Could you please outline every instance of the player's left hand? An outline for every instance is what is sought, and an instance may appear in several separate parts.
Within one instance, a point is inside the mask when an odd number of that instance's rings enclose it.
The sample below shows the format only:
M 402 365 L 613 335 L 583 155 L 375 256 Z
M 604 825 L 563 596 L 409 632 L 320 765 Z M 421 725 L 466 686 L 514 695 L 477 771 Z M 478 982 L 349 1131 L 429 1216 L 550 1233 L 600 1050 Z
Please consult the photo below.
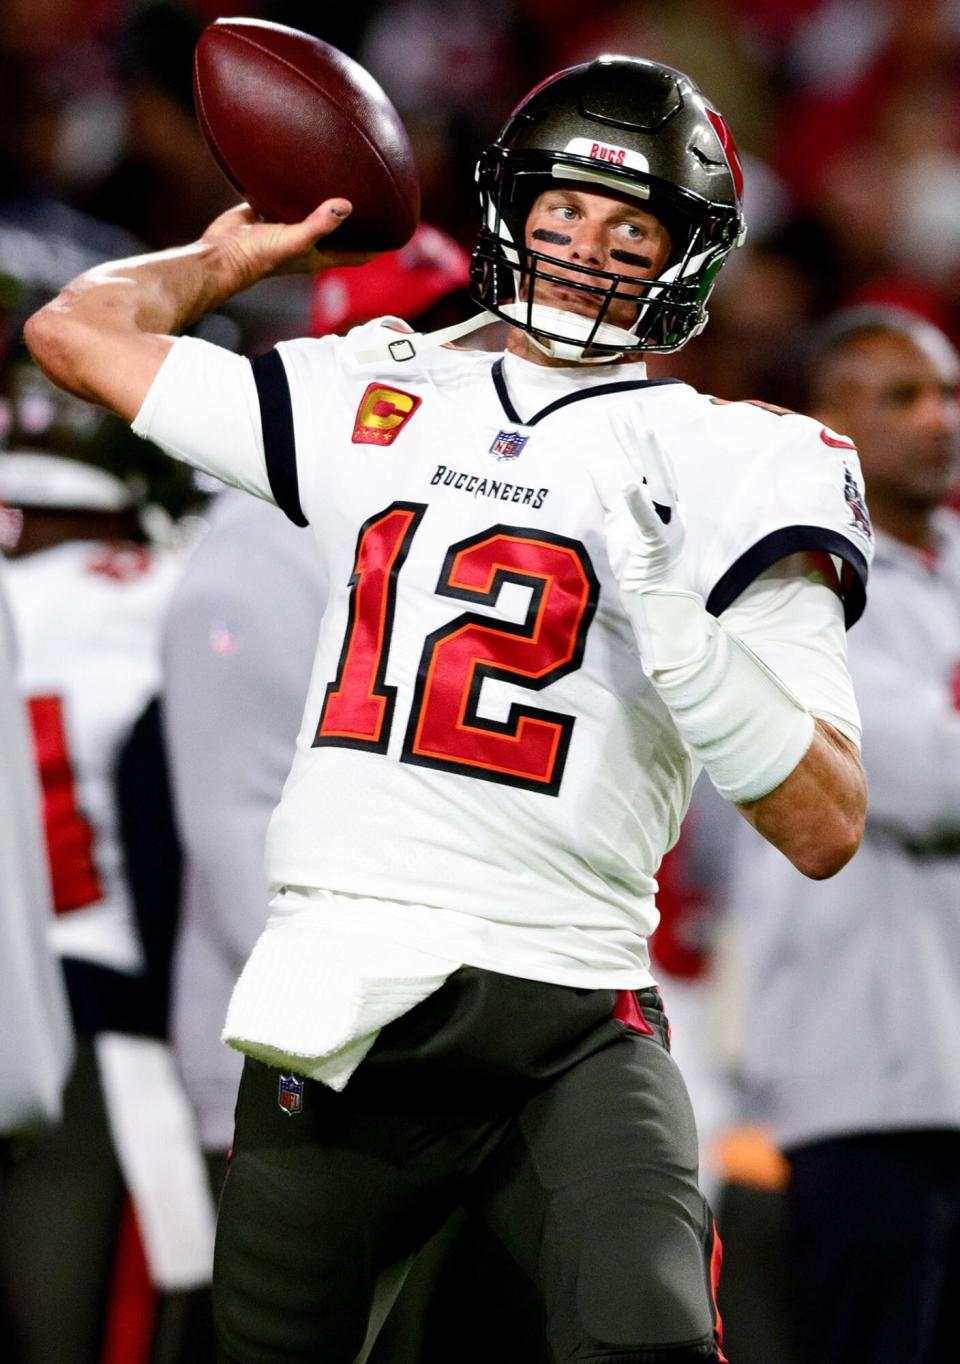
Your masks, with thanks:
M 604 529 L 610 561 L 617 579 L 622 606 L 631 624 L 644 671 L 650 677 L 700 656 L 706 639 L 708 618 L 701 595 L 687 587 L 683 570 L 685 531 L 680 512 L 676 477 L 668 455 L 653 431 L 637 432 L 625 423 L 615 427 L 621 449 L 621 457 L 594 465 L 590 474 L 605 511 Z
M 625 465 L 618 461 L 618 470 L 640 471 L 643 480 L 629 479 L 614 488 L 614 472 L 610 465 L 598 466 L 591 470 L 591 477 L 605 512 L 605 531 L 610 559 L 622 591 L 628 593 L 674 588 L 685 590 L 679 576 L 685 537 L 675 476 L 669 457 L 652 430 L 639 434 L 626 424 L 614 421 L 614 430 L 627 458 Z

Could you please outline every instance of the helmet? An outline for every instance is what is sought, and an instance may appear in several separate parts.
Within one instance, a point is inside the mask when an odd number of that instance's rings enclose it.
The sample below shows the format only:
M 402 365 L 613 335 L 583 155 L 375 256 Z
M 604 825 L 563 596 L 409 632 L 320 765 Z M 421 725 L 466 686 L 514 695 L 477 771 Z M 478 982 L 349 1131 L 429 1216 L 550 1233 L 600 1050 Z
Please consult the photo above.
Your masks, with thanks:
M 743 240 L 742 171 L 736 146 L 725 121 L 685 74 L 654 61 L 613 55 L 571 67 L 542 82 L 516 107 L 495 143 L 482 154 L 476 171 L 484 220 L 471 268 L 474 296 L 490 312 L 523 329 L 548 354 L 573 361 L 602 362 L 629 351 L 675 351 L 705 326 L 707 299 L 726 254 Z M 578 282 L 554 274 L 558 258 L 525 246 L 525 221 L 537 195 L 561 181 L 607 194 L 615 192 L 636 198 L 667 227 L 673 248 L 665 269 L 645 287 L 630 329 L 604 321 L 615 298 L 637 300 L 636 278 L 578 265 Z M 537 281 L 550 278 L 597 297 L 597 316 L 587 317 L 537 303 Z

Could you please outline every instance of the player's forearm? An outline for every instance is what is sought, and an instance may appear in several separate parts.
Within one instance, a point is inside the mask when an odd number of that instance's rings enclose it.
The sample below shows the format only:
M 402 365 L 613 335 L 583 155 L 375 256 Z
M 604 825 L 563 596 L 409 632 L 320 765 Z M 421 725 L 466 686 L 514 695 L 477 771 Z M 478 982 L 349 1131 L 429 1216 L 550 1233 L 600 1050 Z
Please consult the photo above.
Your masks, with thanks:
M 756 801 L 737 804 L 742 814 L 762 836 L 778 848 L 803 874 L 815 879 L 825 879 L 843 868 L 856 851 L 862 838 L 866 808 L 866 781 L 860 760 L 853 745 L 824 721 L 818 719 L 810 747 L 797 766 L 777 787 Z
M 200 240 L 189 245 L 96 267 L 68 287 L 53 305 L 95 319 L 133 327 L 142 332 L 170 335 L 178 332 L 258 277 L 243 260 L 221 243 Z
M 26 323 L 25 340 L 36 361 L 55 383 L 79 396 L 100 402 L 130 419 L 134 415 L 175 334 L 245 285 L 239 263 L 216 243 L 200 242 L 182 248 L 101 265 L 78 277 Z
M 852 744 L 823 721 L 816 721 L 807 708 L 745 644 L 709 616 L 696 594 L 647 592 L 634 611 L 643 613 L 639 640 L 652 683 L 669 710 L 679 732 L 697 756 L 720 794 L 737 805 L 756 829 L 806 875 L 818 880 L 835 874 L 853 856 L 862 836 L 865 802 L 865 784 L 859 758 Z
M 325 201 L 299 224 L 263 224 L 247 204 L 222 213 L 208 228 L 200 241 L 188 246 L 100 266 L 79 277 L 29 320 L 24 335 L 34 358 L 55 383 L 82 397 L 102 403 L 130 421 L 135 417 L 172 343 L 175 333 L 240 290 L 275 272 L 313 271 L 333 263 L 358 264 L 369 258 L 369 254 L 323 253 L 317 248 L 340 227 L 352 208 L 348 200 L 336 198 Z

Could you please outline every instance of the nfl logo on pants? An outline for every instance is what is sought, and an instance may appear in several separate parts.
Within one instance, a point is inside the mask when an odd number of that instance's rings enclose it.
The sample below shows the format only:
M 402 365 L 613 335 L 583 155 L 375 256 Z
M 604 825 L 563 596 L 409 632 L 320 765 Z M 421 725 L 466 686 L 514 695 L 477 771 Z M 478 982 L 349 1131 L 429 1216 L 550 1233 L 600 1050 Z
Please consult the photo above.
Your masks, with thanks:
M 289 1117 L 298 1114 L 302 1111 L 303 1103 L 304 1082 L 291 1075 L 281 1074 L 279 1078 L 278 1093 L 278 1105 Z

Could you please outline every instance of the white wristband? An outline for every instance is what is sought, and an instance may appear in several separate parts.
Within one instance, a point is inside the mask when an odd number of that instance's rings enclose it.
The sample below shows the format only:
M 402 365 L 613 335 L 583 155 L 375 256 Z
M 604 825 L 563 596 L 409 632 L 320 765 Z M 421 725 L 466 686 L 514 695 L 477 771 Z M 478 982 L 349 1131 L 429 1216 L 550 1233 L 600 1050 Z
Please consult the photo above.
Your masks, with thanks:
M 653 591 L 639 594 L 638 610 L 631 614 L 643 653 L 645 669 L 680 733 L 704 767 L 720 794 L 735 803 L 757 800 L 777 787 L 798 765 L 814 738 L 814 717 L 762 661 L 708 613 L 695 593 Z

